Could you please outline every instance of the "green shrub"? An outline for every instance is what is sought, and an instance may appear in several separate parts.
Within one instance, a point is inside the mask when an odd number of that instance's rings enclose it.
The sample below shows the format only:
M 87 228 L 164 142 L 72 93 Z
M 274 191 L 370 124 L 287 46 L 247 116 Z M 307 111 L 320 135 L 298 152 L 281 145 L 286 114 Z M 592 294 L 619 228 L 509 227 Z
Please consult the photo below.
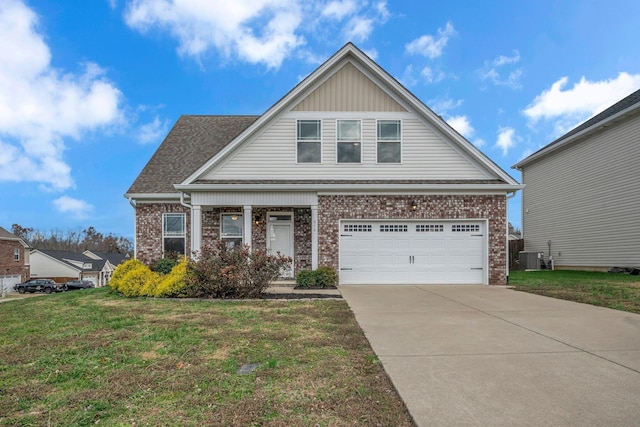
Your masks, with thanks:
M 165 275 L 171 273 L 171 270 L 178 264 L 179 260 L 171 258 L 162 258 L 151 266 L 151 270 L 160 274 L 164 274 Z
M 316 281 L 317 275 L 315 271 L 306 269 L 308 270 L 302 270 L 297 273 L 296 278 L 296 285 L 299 287 L 311 288 L 316 286 Z
M 324 288 L 336 286 L 338 282 L 338 274 L 334 268 L 327 266 L 323 266 L 314 271 L 315 270 L 301 270 L 296 276 L 296 286 L 302 288 Z
M 316 271 L 316 286 L 323 287 L 330 287 L 338 285 L 338 274 L 336 270 L 332 267 L 328 266 L 321 266 Z
M 271 255 L 259 250 L 250 250 L 248 246 L 237 247 L 232 249 L 228 248 L 224 241 L 219 240 L 212 244 L 203 246 L 196 259 L 188 264 L 186 279 L 187 283 L 186 294 L 190 297 L 223 298 L 257 298 L 266 290 L 270 283 L 278 278 L 282 270 L 291 264 L 291 258 L 279 255 Z

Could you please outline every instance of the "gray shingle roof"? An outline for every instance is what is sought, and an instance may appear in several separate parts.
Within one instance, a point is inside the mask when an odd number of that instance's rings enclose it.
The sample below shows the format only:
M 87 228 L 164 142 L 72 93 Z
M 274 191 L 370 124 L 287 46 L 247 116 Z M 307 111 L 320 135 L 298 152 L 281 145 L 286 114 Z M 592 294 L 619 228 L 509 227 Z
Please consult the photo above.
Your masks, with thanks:
M 183 115 L 178 120 L 130 188 L 127 193 L 172 193 L 176 192 L 173 185 L 181 182 L 200 167 L 221 150 L 237 136 L 255 121 L 260 116 L 215 116 Z
M 56 259 L 61 262 L 75 269 L 79 270 L 83 270 L 67 260 L 71 260 L 84 263 L 91 264 L 92 267 L 88 269 L 84 269 L 84 271 L 101 271 L 106 261 L 104 260 L 96 260 L 89 257 L 81 253 L 73 252 L 69 251 L 55 250 L 48 250 L 38 249 L 38 251 L 51 257 Z
M 6 239 L 17 240 L 18 238 L 19 237 L 15 235 L 2 227 L 0 227 L 0 238 Z

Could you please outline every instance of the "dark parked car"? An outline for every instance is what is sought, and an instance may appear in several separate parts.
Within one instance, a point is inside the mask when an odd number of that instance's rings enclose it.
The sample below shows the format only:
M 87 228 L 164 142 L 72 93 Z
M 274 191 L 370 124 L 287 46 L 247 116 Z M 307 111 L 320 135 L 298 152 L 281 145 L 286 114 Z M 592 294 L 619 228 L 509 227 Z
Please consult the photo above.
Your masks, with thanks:
M 60 292 L 64 290 L 63 285 L 59 284 L 54 281 L 50 279 L 31 279 L 29 281 L 15 285 L 13 289 L 22 294 L 26 292 L 32 293 L 37 292 L 43 292 L 49 294 L 56 292 Z
M 74 280 L 66 282 L 64 286 L 65 290 L 72 290 L 85 289 L 94 288 L 94 286 L 93 282 L 85 280 Z

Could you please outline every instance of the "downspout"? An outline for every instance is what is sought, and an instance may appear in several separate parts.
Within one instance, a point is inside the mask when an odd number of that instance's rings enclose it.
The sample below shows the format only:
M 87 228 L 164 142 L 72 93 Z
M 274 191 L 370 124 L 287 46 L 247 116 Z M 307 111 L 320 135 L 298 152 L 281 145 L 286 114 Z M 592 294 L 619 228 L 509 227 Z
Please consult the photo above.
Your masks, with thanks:
M 137 229 L 136 222 L 137 224 L 136 217 L 137 213 L 136 212 L 136 208 L 137 204 L 133 199 L 132 197 L 128 197 L 129 204 L 134 208 L 134 255 L 134 259 L 137 259 Z
M 509 279 L 510 268 L 509 264 L 510 256 L 509 248 L 510 250 L 509 239 L 509 221 L 507 221 L 506 230 L 506 253 L 507 257 L 506 261 L 506 268 L 507 286 L 509 283 Z M 516 195 L 517 191 L 513 191 L 508 193 L 507 193 L 506 197 L 507 201 L 512 198 Z

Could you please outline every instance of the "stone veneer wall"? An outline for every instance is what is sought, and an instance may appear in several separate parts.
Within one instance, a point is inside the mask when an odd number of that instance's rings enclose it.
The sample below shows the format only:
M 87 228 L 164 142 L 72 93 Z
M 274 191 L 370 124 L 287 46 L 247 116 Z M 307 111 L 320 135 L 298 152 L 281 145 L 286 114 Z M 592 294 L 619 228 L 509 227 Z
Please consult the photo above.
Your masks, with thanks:
M 20 275 L 22 282 L 29 280 L 30 276 L 29 267 L 25 265 L 25 250 L 26 250 L 20 242 L 11 240 L 0 240 L 0 276 L 11 275 L 9 276 Z M 20 249 L 20 257 L 19 261 L 14 261 L 14 249 Z
M 169 203 L 148 204 L 144 203 L 139 203 L 136 207 L 136 256 L 138 260 L 149 265 L 161 259 L 162 257 L 162 213 L 186 213 L 186 235 L 185 250 L 186 254 L 191 254 L 190 235 L 191 214 L 189 209 L 179 204 Z
M 392 196 L 318 196 L 319 214 L 319 266 L 328 265 L 339 269 L 339 219 L 488 219 L 488 229 L 489 285 L 505 285 L 507 280 L 506 273 L 506 233 L 507 225 L 505 196 L 440 195 Z M 416 201 L 419 208 L 413 211 L 410 207 L 411 201 Z

